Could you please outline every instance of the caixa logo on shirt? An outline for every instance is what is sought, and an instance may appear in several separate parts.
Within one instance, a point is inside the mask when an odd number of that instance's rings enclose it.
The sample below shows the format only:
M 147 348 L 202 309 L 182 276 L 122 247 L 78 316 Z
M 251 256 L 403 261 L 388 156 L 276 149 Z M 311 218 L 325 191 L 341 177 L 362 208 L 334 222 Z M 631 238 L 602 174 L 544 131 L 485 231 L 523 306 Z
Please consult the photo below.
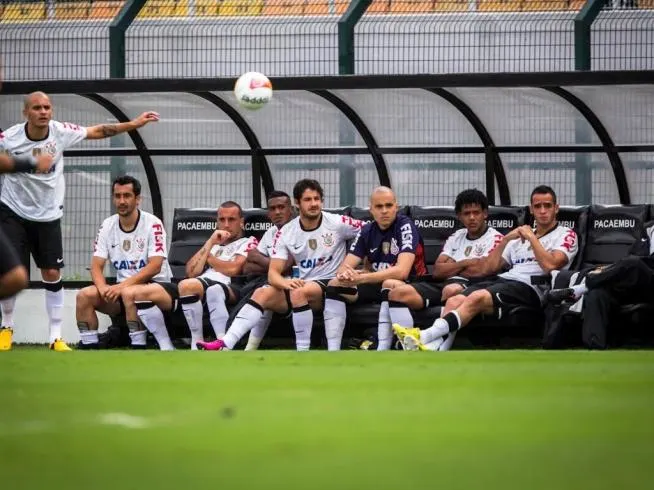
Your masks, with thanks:
M 146 266 L 146 261 L 143 259 L 139 260 L 127 260 L 113 261 L 113 265 L 116 270 L 139 270 Z
M 300 267 L 304 269 L 312 269 L 319 266 L 329 263 L 333 260 L 333 256 L 331 255 L 327 257 L 311 258 L 300 261 Z

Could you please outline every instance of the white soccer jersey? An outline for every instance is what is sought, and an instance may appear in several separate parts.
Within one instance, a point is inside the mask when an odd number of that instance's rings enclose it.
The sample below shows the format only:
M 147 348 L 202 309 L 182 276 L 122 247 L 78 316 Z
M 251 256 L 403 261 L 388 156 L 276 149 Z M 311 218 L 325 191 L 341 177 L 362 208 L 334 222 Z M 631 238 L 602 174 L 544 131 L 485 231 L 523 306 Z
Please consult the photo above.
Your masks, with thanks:
M 646 231 L 649 238 L 650 244 L 649 254 L 654 256 L 654 226 L 650 226 Z
M 273 246 L 271 258 L 287 260 L 289 256 L 293 257 L 300 271 L 299 278 L 305 280 L 330 279 L 334 277 L 338 268 L 346 256 L 347 248 L 346 241 L 355 238 L 362 226 L 362 222 L 351 217 L 323 212 L 319 227 L 310 231 L 305 231 L 302 227 L 299 216 L 293 219 L 277 232 Z
M 257 246 L 257 250 L 263 255 L 267 257 L 271 256 L 274 238 L 278 230 L 275 224 L 268 229 L 262 237 Z
M 166 232 L 160 219 L 146 211 L 139 211 L 139 216 L 136 227 L 130 233 L 121 229 L 118 213 L 105 219 L 98 231 L 94 245 L 93 255 L 110 261 L 116 270 L 116 279 L 118 283 L 136 274 L 146 266 L 150 257 L 160 256 L 167 259 L 166 240 Z M 169 281 L 171 274 L 167 260 L 163 260 L 160 272 L 152 279 L 160 281 Z
M 531 284 L 531 277 L 545 274 L 535 257 L 532 247 L 529 242 L 517 239 L 510 242 L 503 251 L 502 258 L 511 266 L 510 270 L 498 276 L 504 278 L 522 282 L 532 287 L 542 299 L 544 292 L 539 288 Z M 578 251 L 578 242 L 576 233 L 571 229 L 560 225 L 538 239 L 547 252 L 559 251 L 563 252 L 569 261 L 560 270 L 568 270 Z
M 452 259 L 456 262 L 466 259 L 487 257 L 502 239 L 503 235 L 492 227 L 487 227 L 485 233 L 477 239 L 472 240 L 468 238 L 467 229 L 464 228 L 456 231 L 448 237 L 445 243 L 441 254 L 446 256 Z
M 219 260 L 229 262 L 234 261 L 237 255 L 247 256 L 248 252 L 256 247 L 258 242 L 255 237 L 243 237 L 224 245 L 215 245 L 211 248 L 210 253 Z M 232 282 L 230 277 L 210 267 L 199 276 L 228 285 Z
M 64 162 L 63 151 L 85 139 L 87 135 L 86 128 L 72 124 L 50 121 L 48 135 L 44 140 L 34 141 L 28 138 L 26 131 L 26 124 L 15 125 L 0 134 L 0 152 L 5 151 L 11 156 L 30 155 L 37 156 L 43 153 L 49 153 L 54 159 L 52 169 L 46 174 L 24 173 L 9 174 L 5 175 L 1 193 L 0 200 L 22 218 L 33 221 L 46 222 L 62 218 L 65 190 L 65 186 L 63 166 Z

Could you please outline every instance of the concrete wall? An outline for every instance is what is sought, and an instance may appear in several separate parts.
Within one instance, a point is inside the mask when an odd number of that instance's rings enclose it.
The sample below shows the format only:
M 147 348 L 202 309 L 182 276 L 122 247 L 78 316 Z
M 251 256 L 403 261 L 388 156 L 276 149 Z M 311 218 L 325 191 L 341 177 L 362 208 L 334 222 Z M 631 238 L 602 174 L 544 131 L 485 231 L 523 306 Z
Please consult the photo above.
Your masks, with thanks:
M 45 291 L 35 289 L 22 291 L 18 297 L 14 315 L 15 325 L 13 337 L 15 343 L 47 344 L 49 340 L 48 319 L 45 308 Z M 65 290 L 64 313 L 62 336 L 65 341 L 72 344 L 79 342 L 79 334 L 76 326 L 75 305 L 76 290 Z M 110 324 L 109 317 L 98 313 L 101 331 L 105 331 Z

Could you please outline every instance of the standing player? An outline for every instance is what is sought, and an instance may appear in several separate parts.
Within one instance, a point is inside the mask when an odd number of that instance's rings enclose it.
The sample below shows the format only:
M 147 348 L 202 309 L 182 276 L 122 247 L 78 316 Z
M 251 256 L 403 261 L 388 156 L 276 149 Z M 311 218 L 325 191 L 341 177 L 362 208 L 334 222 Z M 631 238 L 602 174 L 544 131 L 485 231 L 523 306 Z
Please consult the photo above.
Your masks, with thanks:
M 244 268 L 244 274 L 260 274 L 258 278 L 254 279 L 244 286 L 239 302 L 233 315 L 250 299 L 253 291 L 267 283 L 267 275 L 274 238 L 277 232 L 293 218 L 293 209 L 290 197 L 286 192 L 274 190 L 270 193 L 267 200 L 268 212 L 268 218 L 274 223 L 266 232 L 258 243 L 257 247 L 249 251 Z M 268 310 L 264 314 L 260 322 L 251 330 L 245 350 L 257 350 L 267 330 L 272 318 L 272 311 Z M 284 272 L 289 271 L 293 262 L 290 258 Z
M 392 324 L 398 324 L 407 327 L 413 327 L 413 317 L 411 312 L 442 303 L 451 297 L 461 293 L 469 283 L 479 279 L 483 272 L 482 259 L 490 254 L 504 236 L 493 228 L 487 226 L 488 208 L 488 200 L 482 192 L 476 189 L 469 189 L 460 192 L 455 201 L 455 210 L 457 217 L 464 227 L 454 232 L 446 241 L 442 251 L 435 262 L 432 274 L 437 283 L 431 282 L 416 282 L 409 284 L 396 281 L 386 281 L 382 287 L 389 289 L 387 301 L 382 302 L 378 331 L 379 339 L 378 350 L 390 350 L 392 339 Z M 441 350 L 449 348 L 455 339 L 453 334 L 448 340 L 440 345 Z
M 131 122 L 93 126 L 87 128 L 68 123 L 62 123 L 52 120 L 52 105 L 48 96 L 42 92 L 36 92 L 25 96 L 23 114 L 28 122 L 15 125 L 0 134 L 0 152 L 4 151 L 13 156 L 50 154 L 55 162 L 47 174 L 12 174 L 5 177 L 0 196 L 0 223 L 20 255 L 24 266 L 29 267 L 30 252 L 40 270 L 46 292 L 46 308 L 49 318 L 50 348 L 56 351 L 70 350 L 61 339 L 61 330 L 64 298 L 60 271 L 64 265 L 61 226 L 65 191 L 63 151 L 85 139 L 101 139 L 139 128 L 160 118 L 156 112 L 146 112 Z M 13 328 L 15 296 L 0 301 L 3 326 Z
M 76 310 L 77 324 L 81 339 L 80 348 L 98 348 L 98 321 L 96 310 L 111 316 L 125 313 L 129 333 L 133 347 L 146 347 L 146 332 L 139 324 L 137 313 L 133 303 L 127 310 L 120 295 L 131 285 L 147 283 L 151 281 L 170 281 L 170 270 L 167 262 L 166 239 L 165 229 L 160 219 L 149 213 L 139 209 L 141 198 L 141 183 L 132 176 L 120 176 L 114 180 L 112 187 L 113 200 L 117 213 L 104 220 L 96 237 L 91 265 L 91 275 L 94 285 L 83 288 L 77 293 Z M 117 271 L 116 284 L 109 287 L 102 271 L 108 259 Z
M 27 270 L 20 260 L 11 243 L 0 228 L 0 265 L 0 300 L 13 296 L 28 286 L 28 274 Z M 42 155 L 37 158 L 31 156 L 11 157 L 5 154 L 0 154 L 0 174 L 18 172 L 47 172 L 54 161 L 50 155 Z M 0 351 L 11 349 L 12 329 L 2 327 L 0 331 Z
M 291 312 L 296 338 L 297 351 L 307 351 L 310 347 L 313 311 L 322 308 L 324 292 L 330 279 L 334 277 L 339 266 L 346 254 L 346 241 L 355 237 L 362 225 L 360 221 L 349 217 L 323 212 L 323 189 L 317 181 L 303 178 L 294 185 L 293 195 L 300 214 L 278 231 L 274 241 L 268 273 L 269 285 L 258 289 L 238 313 L 224 339 L 208 343 L 199 343 L 198 348 L 210 350 L 232 349 L 242 337 L 258 324 L 267 309 L 282 314 Z M 287 278 L 282 275 L 291 257 L 299 269 L 299 278 Z M 337 338 L 338 323 L 325 319 L 325 329 L 329 339 Z M 340 339 L 331 341 L 330 347 L 340 346 Z
M 394 325 L 393 328 L 406 350 L 426 350 L 425 345 L 443 339 L 466 325 L 479 314 L 494 314 L 500 319 L 505 308 L 522 305 L 540 309 L 545 292 L 538 286 L 532 284 L 532 277 L 545 275 L 555 270 L 566 270 L 576 255 L 578 248 L 576 233 L 572 229 L 559 225 L 556 220 L 558 206 L 554 190 L 547 186 L 538 186 L 532 191 L 530 207 L 536 226 L 534 230 L 527 224 L 513 230 L 505 236 L 492 253 L 483 262 L 486 276 L 510 267 L 508 271 L 500 274 L 496 281 L 479 283 L 466 289 L 463 293 L 452 297 L 446 303 L 444 316 L 436 320 L 431 328 L 422 330 Z
M 349 253 L 337 272 L 336 278 L 329 282 L 326 294 L 324 313 L 325 322 L 334 322 L 339 325 L 333 342 L 340 341 L 346 320 L 346 302 L 377 302 L 383 299 L 382 283 L 393 281 L 403 284 L 407 279 L 421 276 L 427 273 L 424 258 L 424 245 L 419 232 L 412 220 L 404 215 L 398 215 L 398 207 L 395 194 L 390 188 L 381 186 L 375 189 L 370 196 L 370 211 L 374 219 L 362 228 L 352 244 Z M 387 312 L 380 311 L 379 322 L 386 321 L 389 332 L 388 337 L 392 337 L 390 321 L 382 317 L 387 316 Z M 356 270 L 366 258 L 371 270 Z M 328 337 L 328 345 L 333 341 Z M 390 348 L 390 338 L 388 342 Z

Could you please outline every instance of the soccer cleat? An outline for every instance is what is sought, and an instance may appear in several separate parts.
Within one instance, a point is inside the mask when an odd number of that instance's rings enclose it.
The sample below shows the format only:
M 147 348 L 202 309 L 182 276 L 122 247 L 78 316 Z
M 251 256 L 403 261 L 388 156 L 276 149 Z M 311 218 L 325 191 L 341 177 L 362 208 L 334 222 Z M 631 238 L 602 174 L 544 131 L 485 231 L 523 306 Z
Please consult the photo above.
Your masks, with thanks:
M 573 288 L 564 288 L 560 289 L 553 289 L 548 292 L 547 295 L 548 302 L 552 303 L 571 302 L 575 302 L 577 299 Z
M 8 327 L 0 327 L 0 351 L 6 351 L 11 350 L 12 346 L 12 340 L 13 330 Z
M 393 331 L 400 341 L 404 350 L 429 350 L 420 342 L 420 329 L 412 327 L 403 327 L 398 324 L 393 324 L 392 327 Z
M 72 349 L 61 339 L 57 339 L 49 345 L 49 349 L 58 352 L 64 352 L 70 351 L 74 350 Z
M 226 349 L 225 343 L 220 339 L 210 342 L 204 342 L 202 341 L 196 342 L 196 347 L 200 350 L 222 350 Z

